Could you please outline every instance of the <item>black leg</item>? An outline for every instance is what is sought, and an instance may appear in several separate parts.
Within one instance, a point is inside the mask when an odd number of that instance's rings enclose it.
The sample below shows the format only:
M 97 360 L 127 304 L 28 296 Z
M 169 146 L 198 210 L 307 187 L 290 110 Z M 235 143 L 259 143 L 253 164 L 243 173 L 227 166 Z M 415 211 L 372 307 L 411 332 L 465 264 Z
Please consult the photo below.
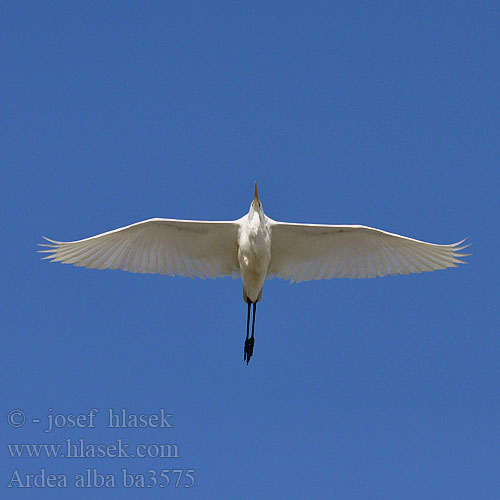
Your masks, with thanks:
M 247 321 L 246 338 L 247 340 L 249 337 L 249 326 L 250 318 L 251 302 L 248 302 L 248 308 Z
M 255 322 L 256 306 L 256 302 L 254 302 L 253 305 L 253 312 L 252 329 L 252 333 L 251 337 L 253 340 L 254 336 L 254 328 Z
M 248 301 L 248 308 L 247 321 L 246 336 L 244 352 L 244 359 L 246 362 L 247 354 L 247 348 L 249 336 L 249 329 L 250 317 L 251 303 L 252 302 Z
M 253 311 L 252 330 L 252 334 L 250 338 L 248 337 L 249 331 L 250 307 L 252 303 L 248 301 L 247 329 L 247 334 L 245 342 L 244 353 L 244 359 L 248 366 L 248 364 L 253 353 L 254 341 L 254 329 L 255 321 L 256 303 L 253 303 Z

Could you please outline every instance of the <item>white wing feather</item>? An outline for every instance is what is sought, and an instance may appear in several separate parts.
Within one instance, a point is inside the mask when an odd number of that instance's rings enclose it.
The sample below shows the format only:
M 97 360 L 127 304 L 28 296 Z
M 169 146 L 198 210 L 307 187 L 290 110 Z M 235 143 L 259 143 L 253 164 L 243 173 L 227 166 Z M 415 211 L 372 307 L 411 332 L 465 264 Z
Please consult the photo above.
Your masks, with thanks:
M 78 241 L 62 242 L 46 239 L 51 244 L 44 244 L 48 249 L 39 251 L 51 254 L 43 258 L 53 261 L 72 264 L 89 268 L 106 269 L 120 269 L 136 273 L 153 273 L 204 278 L 231 276 L 236 277 L 240 276 L 237 252 L 238 223 L 231 221 L 226 222 L 196 221 L 157 218 L 144 221 Z
M 277 277 L 297 282 L 312 280 L 338 278 L 373 278 L 378 276 L 417 273 L 450 267 L 457 267 L 457 263 L 465 263 L 457 257 L 467 256 L 458 252 L 470 245 L 460 246 L 463 241 L 448 245 L 433 244 L 364 226 L 354 225 L 328 225 L 281 223 L 270 219 L 272 235 L 271 258 L 267 278 Z

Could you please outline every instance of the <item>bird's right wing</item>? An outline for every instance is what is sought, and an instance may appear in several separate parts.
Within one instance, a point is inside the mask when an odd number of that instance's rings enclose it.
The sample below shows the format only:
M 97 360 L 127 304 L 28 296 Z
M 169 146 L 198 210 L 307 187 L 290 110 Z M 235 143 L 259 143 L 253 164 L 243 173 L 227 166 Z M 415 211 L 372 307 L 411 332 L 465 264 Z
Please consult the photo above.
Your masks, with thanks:
M 179 220 L 173 219 L 151 219 L 78 241 L 64 242 L 56 241 L 44 238 L 51 243 L 42 245 L 49 248 L 39 251 L 49 254 L 45 258 L 55 262 L 68 263 L 89 268 L 106 269 L 120 269 L 136 273 L 153 273 L 194 277 L 210 277 L 239 276 L 239 266 L 237 256 L 238 223 L 234 221 L 223 222 Z
M 272 234 L 271 259 L 268 271 L 268 277 L 277 277 L 298 282 L 310 280 L 338 278 L 361 278 L 402 274 L 417 273 L 450 267 L 455 267 L 459 263 L 464 263 L 458 258 L 466 255 L 458 252 L 466 246 L 460 246 L 462 242 L 448 245 L 433 244 L 364 226 L 303 224 L 285 223 L 270 220 Z

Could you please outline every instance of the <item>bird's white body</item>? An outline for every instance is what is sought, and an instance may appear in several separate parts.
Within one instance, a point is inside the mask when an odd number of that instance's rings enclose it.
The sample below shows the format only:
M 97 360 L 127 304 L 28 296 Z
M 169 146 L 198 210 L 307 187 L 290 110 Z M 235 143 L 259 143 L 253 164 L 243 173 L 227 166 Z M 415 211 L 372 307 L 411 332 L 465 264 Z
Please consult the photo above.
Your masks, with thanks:
M 238 234 L 238 259 L 243 286 L 243 295 L 246 302 L 256 302 L 260 300 L 264 283 L 267 275 L 269 264 L 271 260 L 271 222 L 263 212 L 261 208 L 255 208 L 252 203 L 249 213 L 240 220 L 240 226 Z

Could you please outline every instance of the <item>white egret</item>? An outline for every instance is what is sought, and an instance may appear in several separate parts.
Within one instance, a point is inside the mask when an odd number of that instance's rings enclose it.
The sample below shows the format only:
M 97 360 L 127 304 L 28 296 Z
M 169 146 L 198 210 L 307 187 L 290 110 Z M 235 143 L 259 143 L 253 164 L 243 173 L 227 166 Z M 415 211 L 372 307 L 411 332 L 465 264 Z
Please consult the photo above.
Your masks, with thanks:
M 44 244 L 48 249 L 40 251 L 50 253 L 44 259 L 98 269 L 120 269 L 136 273 L 151 273 L 206 278 L 212 278 L 229 276 L 242 278 L 244 300 L 248 305 L 244 360 L 248 363 L 253 353 L 256 304 L 261 298 L 265 279 L 275 277 L 298 282 L 310 280 L 338 278 L 361 278 L 414 273 L 452 267 L 464 262 L 458 258 L 469 255 L 458 253 L 469 245 L 461 246 L 463 241 L 446 245 L 433 244 L 360 225 L 330 225 L 287 223 L 275 221 L 264 214 L 255 183 L 255 193 L 248 214 L 235 221 L 198 221 L 154 218 L 77 241 L 61 242 L 45 238 L 51 244 Z M 249 337 L 250 310 L 253 305 L 252 331 Z

